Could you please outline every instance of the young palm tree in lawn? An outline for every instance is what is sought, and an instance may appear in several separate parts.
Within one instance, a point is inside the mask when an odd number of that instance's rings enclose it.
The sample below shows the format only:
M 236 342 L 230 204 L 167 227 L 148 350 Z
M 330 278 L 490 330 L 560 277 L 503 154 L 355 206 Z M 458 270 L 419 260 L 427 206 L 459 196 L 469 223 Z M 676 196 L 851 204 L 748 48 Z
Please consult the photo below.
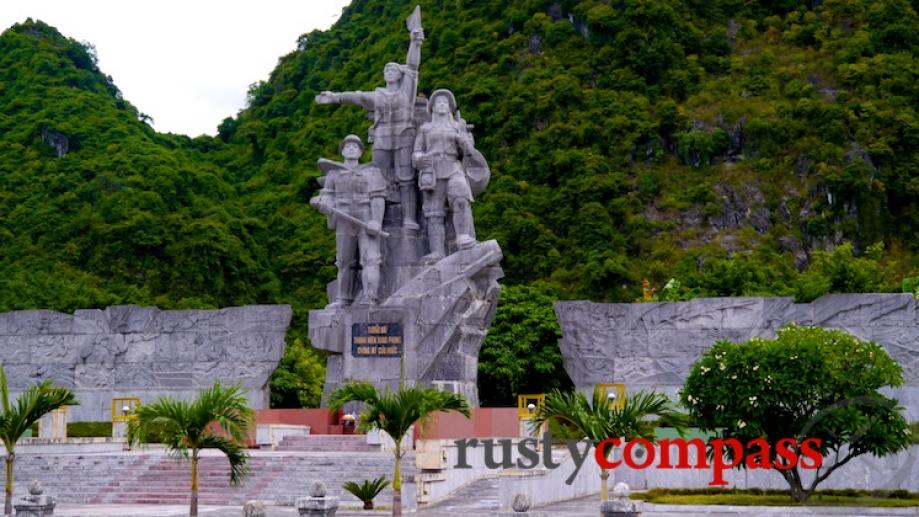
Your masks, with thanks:
M 687 417 L 677 411 L 666 395 L 655 392 L 638 392 L 631 395 L 622 403 L 617 405 L 597 386 L 594 390 L 591 404 L 581 391 L 563 392 L 556 390 L 547 396 L 543 405 L 537 408 L 531 421 L 533 427 L 538 430 L 545 422 L 553 420 L 575 431 L 582 436 L 590 440 L 596 445 L 608 438 L 623 438 L 627 441 L 641 437 L 652 442 L 655 436 L 654 430 L 660 424 L 673 426 L 682 434 L 687 422 Z M 601 500 L 608 501 L 608 471 L 601 468 Z M 608 457 L 611 447 L 605 446 L 604 455 Z M 659 418 L 658 422 L 648 420 L 651 416 Z
M 191 483 L 190 516 L 197 516 L 198 496 L 198 470 L 199 454 L 202 449 L 217 449 L 225 454 L 230 463 L 230 482 L 236 486 L 246 474 L 248 456 L 244 451 L 244 441 L 252 424 L 254 412 L 248 405 L 247 399 L 239 386 L 222 386 L 219 382 L 201 392 L 195 401 L 187 401 L 165 396 L 152 403 L 140 405 L 133 413 L 128 421 L 128 441 L 132 444 L 145 443 L 152 429 L 161 429 L 164 444 L 172 455 L 191 460 Z M 213 424 L 217 424 L 222 432 L 215 432 Z
M 17 442 L 30 427 L 41 419 L 44 415 L 65 405 L 76 405 L 77 401 L 71 391 L 66 388 L 53 386 L 51 379 L 32 386 L 20 394 L 14 405 L 10 405 L 8 384 L 4 369 L 0 364 L 0 398 L 2 398 L 2 415 L 0 415 L 0 437 L 6 450 L 5 515 L 12 515 L 13 473 L 13 468 L 15 457 L 14 449 Z
M 376 428 L 385 432 L 395 441 L 395 470 L 393 483 L 392 515 L 398 517 L 402 515 L 401 494 L 401 461 L 402 455 L 401 442 L 411 426 L 417 422 L 438 411 L 456 411 L 469 417 L 469 406 L 466 400 L 460 395 L 437 390 L 412 387 L 402 388 L 395 392 L 389 391 L 379 391 L 369 382 L 350 382 L 339 387 L 330 395 L 330 406 L 334 409 L 339 410 L 348 402 L 356 401 L 365 403 L 365 408 L 361 415 L 358 429 L 363 432 Z

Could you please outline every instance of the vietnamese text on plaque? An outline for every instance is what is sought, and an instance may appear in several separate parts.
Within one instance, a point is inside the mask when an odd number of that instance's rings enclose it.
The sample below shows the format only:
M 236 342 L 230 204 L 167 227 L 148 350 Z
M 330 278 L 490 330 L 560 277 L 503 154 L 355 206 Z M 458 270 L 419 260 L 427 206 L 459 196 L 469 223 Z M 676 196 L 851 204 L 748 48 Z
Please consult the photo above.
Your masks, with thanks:
M 403 338 L 402 327 L 400 323 L 354 323 L 352 327 L 352 355 L 356 357 L 400 357 L 402 352 Z

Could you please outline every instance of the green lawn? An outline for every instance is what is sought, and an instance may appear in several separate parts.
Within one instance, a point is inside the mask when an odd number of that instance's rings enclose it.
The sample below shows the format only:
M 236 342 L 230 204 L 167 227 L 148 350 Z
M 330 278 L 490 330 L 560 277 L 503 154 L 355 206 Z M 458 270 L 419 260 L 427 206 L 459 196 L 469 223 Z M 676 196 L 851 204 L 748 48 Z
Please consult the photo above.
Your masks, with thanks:
M 781 506 L 799 506 L 791 498 L 787 491 L 775 490 L 726 490 L 696 489 L 654 489 L 647 492 L 632 494 L 632 498 L 658 504 L 705 505 Z M 844 490 L 835 491 L 834 490 L 816 492 L 803 506 L 850 506 L 873 507 L 902 507 L 919 506 L 919 494 L 900 490 L 891 492 Z

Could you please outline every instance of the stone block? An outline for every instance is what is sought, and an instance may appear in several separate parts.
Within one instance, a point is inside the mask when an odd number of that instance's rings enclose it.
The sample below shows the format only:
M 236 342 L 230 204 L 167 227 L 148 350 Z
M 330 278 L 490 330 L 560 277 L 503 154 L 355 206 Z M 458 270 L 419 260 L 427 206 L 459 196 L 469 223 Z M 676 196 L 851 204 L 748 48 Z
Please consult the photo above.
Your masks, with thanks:
M 643 303 L 634 305 L 632 317 L 631 328 L 639 328 L 648 330 L 655 329 L 673 329 L 677 328 L 677 304 L 667 303 Z
M 31 363 L 31 348 L 30 343 L 19 336 L 3 335 L 0 338 L 0 362 L 5 365 L 27 363 Z
M 21 337 L 22 341 L 28 345 L 30 349 L 31 360 L 37 364 L 54 363 L 66 363 L 75 364 L 80 350 L 74 346 L 72 337 L 68 335 L 55 335 L 38 335 Z
M 222 343 L 226 352 L 226 360 L 233 362 L 248 362 L 258 358 L 266 360 L 280 361 L 282 357 L 284 348 L 284 338 L 283 334 L 257 332 L 230 335 Z
M 786 297 L 780 297 L 776 298 L 761 298 L 762 304 L 762 318 L 758 325 L 752 325 L 751 328 L 772 328 L 779 327 L 793 320 L 795 312 L 795 305 L 792 298 Z
M 48 380 L 53 380 L 55 385 L 72 389 L 75 387 L 75 364 L 47 363 L 34 365 L 31 382 L 33 383 Z
M 789 320 L 782 323 L 795 323 L 799 325 L 813 325 L 815 320 L 814 307 L 812 304 L 794 304 L 790 312 Z
M 719 302 L 718 306 L 722 316 L 722 324 L 716 328 L 733 329 L 749 329 L 762 326 L 766 310 L 763 298 L 718 298 Z M 789 306 L 792 300 L 788 300 Z
M 159 381 L 148 363 L 116 363 L 113 369 L 115 385 L 123 389 L 146 388 L 150 388 L 159 386 Z
M 150 331 L 160 333 L 168 334 L 188 332 L 191 333 L 201 333 L 211 331 L 214 326 L 214 320 L 218 317 L 219 311 L 185 310 L 171 310 L 169 311 L 160 311 L 154 315 L 153 319 L 150 325 Z
M 74 346 L 77 350 L 77 362 L 84 364 L 101 364 L 111 368 L 117 360 L 119 362 L 124 362 L 124 357 L 127 351 L 124 334 L 76 334 L 71 336 L 74 342 Z
M 824 296 L 811 303 L 814 311 L 814 325 L 825 327 L 834 327 L 841 328 L 847 326 L 860 326 L 864 323 L 862 310 L 862 306 L 871 304 L 875 300 L 869 295 L 847 294 L 833 294 Z
M 195 351 L 195 358 L 196 362 L 207 363 L 226 361 L 226 349 L 224 345 L 225 335 L 211 332 L 206 335 L 197 335 L 194 343 Z
M 125 350 L 122 361 L 126 363 L 150 363 L 154 361 L 157 341 L 160 335 L 156 334 L 140 333 L 126 333 L 124 336 L 124 346 Z
M 914 326 L 919 324 L 919 310 L 917 306 L 919 302 L 910 294 L 902 293 L 900 294 L 865 295 L 871 303 L 866 303 L 861 306 L 861 319 L 864 325 L 869 327 L 906 326 Z
M 339 498 L 334 496 L 316 497 L 305 497 L 297 498 L 295 505 L 300 516 L 311 517 L 334 517 L 337 511 L 339 504 Z
M 28 335 L 51 334 L 70 334 L 73 330 L 73 316 L 46 310 L 34 310 L 30 311 L 14 311 L 0 315 L 0 335 Z
M 104 311 L 110 332 L 126 334 L 133 333 L 142 333 L 151 330 L 150 326 L 160 309 L 152 307 L 143 307 L 132 305 L 126 306 L 115 306 L 109 307 Z
M 104 311 L 97 309 L 81 309 L 74 312 L 73 334 L 102 334 L 110 332 L 108 321 Z
M 39 380 L 37 373 L 38 365 L 30 364 L 5 364 L 4 369 L 8 382 L 10 390 L 15 391 L 19 391 L 27 388 Z
M 196 360 L 197 356 L 197 351 L 196 340 L 202 339 L 202 335 L 194 332 L 175 332 L 167 334 L 160 334 L 155 337 L 153 361 L 162 362 L 173 360 L 181 362 L 192 362 Z
M 80 389 L 92 389 L 113 388 L 115 385 L 115 377 L 113 368 L 109 365 L 93 363 L 87 364 L 76 364 L 74 372 L 75 388 Z

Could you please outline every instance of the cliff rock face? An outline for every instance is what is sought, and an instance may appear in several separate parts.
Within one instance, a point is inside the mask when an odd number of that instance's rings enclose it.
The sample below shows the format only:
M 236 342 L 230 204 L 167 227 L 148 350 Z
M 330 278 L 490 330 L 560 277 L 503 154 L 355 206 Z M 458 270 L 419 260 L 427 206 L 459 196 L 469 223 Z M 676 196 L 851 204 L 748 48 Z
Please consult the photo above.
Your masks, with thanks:
M 101 310 L 78 310 L 72 315 L 49 311 L 19 311 L 0 314 L 0 357 L 14 393 L 46 378 L 75 391 L 80 404 L 68 410 L 70 421 L 111 419 L 111 398 L 136 396 L 147 402 L 161 395 L 188 397 L 218 381 L 225 384 L 241 383 L 255 409 L 268 406 L 267 382 L 283 355 L 285 334 L 291 318 L 290 306 L 250 306 L 210 310 L 162 311 L 154 307 L 116 306 Z
M 919 418 L 919 302 L 910 294 L 847 294 L 825 296 L 807 304 L 795 304 L 791 298 L 711 298 L 675 303 L 601 304 L 589 302 L 558 302 L 556 309 L 563 335 L 560 345 L 568 374 L 579 389 L 590 389 L 597 383 L 623 382 L 630 389 L 651 388 L 674 392 L 682 386 L 694 362 L 717 340 L 744 341 L 756 336 L 772 338 L 779 327 L 791 322 L 845 330 L 861 339 L 878 342 L 903 367 L 906 385 L 894 392 L 907 409 L 909 421 Z

